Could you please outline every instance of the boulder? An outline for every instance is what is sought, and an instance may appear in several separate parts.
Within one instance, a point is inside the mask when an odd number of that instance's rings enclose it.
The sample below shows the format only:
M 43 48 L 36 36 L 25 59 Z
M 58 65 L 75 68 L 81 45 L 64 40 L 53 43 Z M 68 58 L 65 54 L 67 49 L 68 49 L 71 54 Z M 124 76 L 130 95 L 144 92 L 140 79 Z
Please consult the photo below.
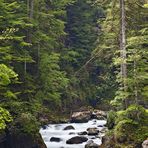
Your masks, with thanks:
M 52 142 L 58 142 L 62 141 L 62 139 L 57 137 L 51 137 L 50 140 Z
M 78 123 L 83 123 L 88 122 L 91 118 L 91 111 L 83 111 L 81 112 L 74 112 L 71 117 L 71 122 Z
M 99 145 L 93 142 L 93 140 L 89 140 L 85 146 L 85 148 L 99 148 Z
M 105 127 L 101 129 L 100 132 L 103 133 L 107 132 L 109 130 Z
M 85 131 L 81 132 L 79 132 L 78 135 L 87 135 L 87 132 Z
M 94 110 L 91 115 L 91 118 L 94 119 L 102 120 L 106 119 L 107 115 L 107 113 L 103 111 L 99 110 Z
M 74 130 L 75 128 L 71 125 L 67 126 L 62 130 Z
M 90 110 L 84 110 L 78 111 L 73 113 L 71 117 L 71 122 L 78 123 L 83 123 L 87 122 L 91 119 L 97 119 L 102 120 L 106 119 L 107 116 L 106 112 L 99 110 L 94 110 L 94 112 L 91 108 Z
M 73 137 L 65 142 L 67 143 L 65 144 L 80 144 L 87 141 L 88 139 L 89 138 L 78 136 L 74 136 L 76 137 Z
M 146 140 L 142 143 L 142 148 L 148 148 L 148 139 Z
M 114 148 L 115 144 L 115 139 L 113 135 L 107 136 L 107 135 L 103 137 L 102 138 L 102 145 L 101 143 L 100 148 Z
M 89 135 L 93 136 L 98 135 L 99 132 L 97 128 L 88 128 L 87 131 L 88 131 L 88 135 Z

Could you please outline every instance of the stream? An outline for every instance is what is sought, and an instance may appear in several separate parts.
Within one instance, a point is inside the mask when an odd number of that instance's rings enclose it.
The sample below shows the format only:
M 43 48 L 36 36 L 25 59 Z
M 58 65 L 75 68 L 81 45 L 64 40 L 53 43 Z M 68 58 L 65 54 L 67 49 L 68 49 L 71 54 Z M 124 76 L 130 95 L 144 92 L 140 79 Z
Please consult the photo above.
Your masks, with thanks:
M 96 128 L 100 131 L 104 129 L 104 124 L 105 126 L 106 122 L 105 120 L 100 120 L 94 119 L 92 120 L 91 120 L 86 123 L 75 123 L 57 124 L 49 124 L 46 128 L 46 129 L 41 128 L 40 130 L 40 134 L 41 134 L 44 141 L 47 147 L 48 148 L 84 148 L 87 142 L 83 142 L 82 144 L 66 144 L 66 141 L 71 138 L 79 135 L 77 133 L 87 131 L 88 128 Z M 101 139 L 103 135 L 104 137 L 104 132 L 99 132 L 98 136 L 93 136 L 85 135 L 82 137 L 87 137 L 89 142 L 89 140 L 93 140 L 96 144 L 101 145 Z M 50 141 L 51 137 L 56 137 L 61 139 L 61 141 L 57 142 L 52 142 Z M 66 127 L 70 125 L 71 125 L 76 129 L 66 130 L 62 130 Z

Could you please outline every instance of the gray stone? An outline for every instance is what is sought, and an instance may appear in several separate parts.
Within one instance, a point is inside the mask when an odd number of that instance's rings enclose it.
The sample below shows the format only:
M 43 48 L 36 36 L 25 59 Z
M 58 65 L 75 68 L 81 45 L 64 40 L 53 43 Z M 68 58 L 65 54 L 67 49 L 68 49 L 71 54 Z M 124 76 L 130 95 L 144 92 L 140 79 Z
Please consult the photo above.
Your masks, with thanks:
M 63 139 L 61 139 L 57 137 L 51 137 L 50 141 L 53 142 L 59 142 Z
M 93 142 L 93 140 L 89 140 L 85 146 L 85 148 L 99 148 L 99 145 Z
M 66 127 L 62 130 L 72 130 L 76 129 L 72 126 L 70 125 Z
M 79 132 L 78 135 L 87 135 L 87 132 L 85 131 L 81 132 Z
M 95 135 L 98 135 L 99 132 L 97 128 L 88 128 L 87 131 L 88 131 L 88 135 L 93 135 L 91 136 Z
M 67 143 L 65 144 L 80 144 L 87 141 L 88 139 L 89 138 L 78 136 L 74 136 L 76 137 L 73 137 L 65 142 Z

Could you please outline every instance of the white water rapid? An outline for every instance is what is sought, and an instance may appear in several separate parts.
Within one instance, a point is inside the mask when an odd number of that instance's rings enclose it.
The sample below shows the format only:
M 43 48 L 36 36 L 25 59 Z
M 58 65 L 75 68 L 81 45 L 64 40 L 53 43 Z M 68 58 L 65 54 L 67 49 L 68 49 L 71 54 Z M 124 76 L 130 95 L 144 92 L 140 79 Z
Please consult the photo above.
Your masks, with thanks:
M 105 127 L 102 126 L 106 124 L 106 121 L 104 120 L 99 120 L 93 119 L 86 123 L 75 123 L 57 124 L 49 124 L 46 129 L 41 128 L 40 131 L 40 132 L 45 143 L 47 147 L 48 148 L 84 148 L 87 142 L 85 142 L 81 144 L 66 144 L 66 140 L 67 140 L 73 137 L 78 136 L 79 131 L 80 132 L 83 132 L 87 130 L 89 128 L 96 128 L 100 131 Z M 95 136 L 91 136 L 85 135 L 83 136 L 88 138 L 88 140 L 93 140 L 96 144 L 100 145 L 101 143 L 101 137 L 105 135 L 104 134 L 100 132 L 99 131 L 99 135 L 97 137 Z M 61 138 L 60 139 L 62 140 L 59 142 L 52 142 L 50 141 L 51 137 Z M 76 129 L 70 130 L 62 130 L 66 127 L 70 125 L 71 125 Z M 73 133 L 71 134 L 69 136 L 69 133 Z

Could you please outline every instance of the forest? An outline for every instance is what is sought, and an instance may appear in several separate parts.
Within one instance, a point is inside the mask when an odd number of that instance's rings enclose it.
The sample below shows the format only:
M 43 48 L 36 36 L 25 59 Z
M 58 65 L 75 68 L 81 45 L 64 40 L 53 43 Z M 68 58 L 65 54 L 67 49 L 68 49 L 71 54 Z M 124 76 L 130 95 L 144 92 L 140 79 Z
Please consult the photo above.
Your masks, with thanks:
M 148 144 L 148 68 L 148 0 L 0 0 L 0 148 L 44 148 L 46 147 L 39 133 L 41 127 L 50 123 L 64 123 L 68 121 L 70 115 L 75 111 L 79 111 L 83 108 L 98 109 L 107 112 L 107 125 L 108 130 L 105 134 L 105 142 L 101 148 L 147 148 Z M 24 139 L 23 146 L 20 145 L 21 141 L 17 139 Z M 142 146 L 143 141 L 147 142 L 147 147 Z M 27 146 L 27 143 L 36 144 L 36 146 Z M 85 147 L 88 148 L 97 148 L 95 147 Z

